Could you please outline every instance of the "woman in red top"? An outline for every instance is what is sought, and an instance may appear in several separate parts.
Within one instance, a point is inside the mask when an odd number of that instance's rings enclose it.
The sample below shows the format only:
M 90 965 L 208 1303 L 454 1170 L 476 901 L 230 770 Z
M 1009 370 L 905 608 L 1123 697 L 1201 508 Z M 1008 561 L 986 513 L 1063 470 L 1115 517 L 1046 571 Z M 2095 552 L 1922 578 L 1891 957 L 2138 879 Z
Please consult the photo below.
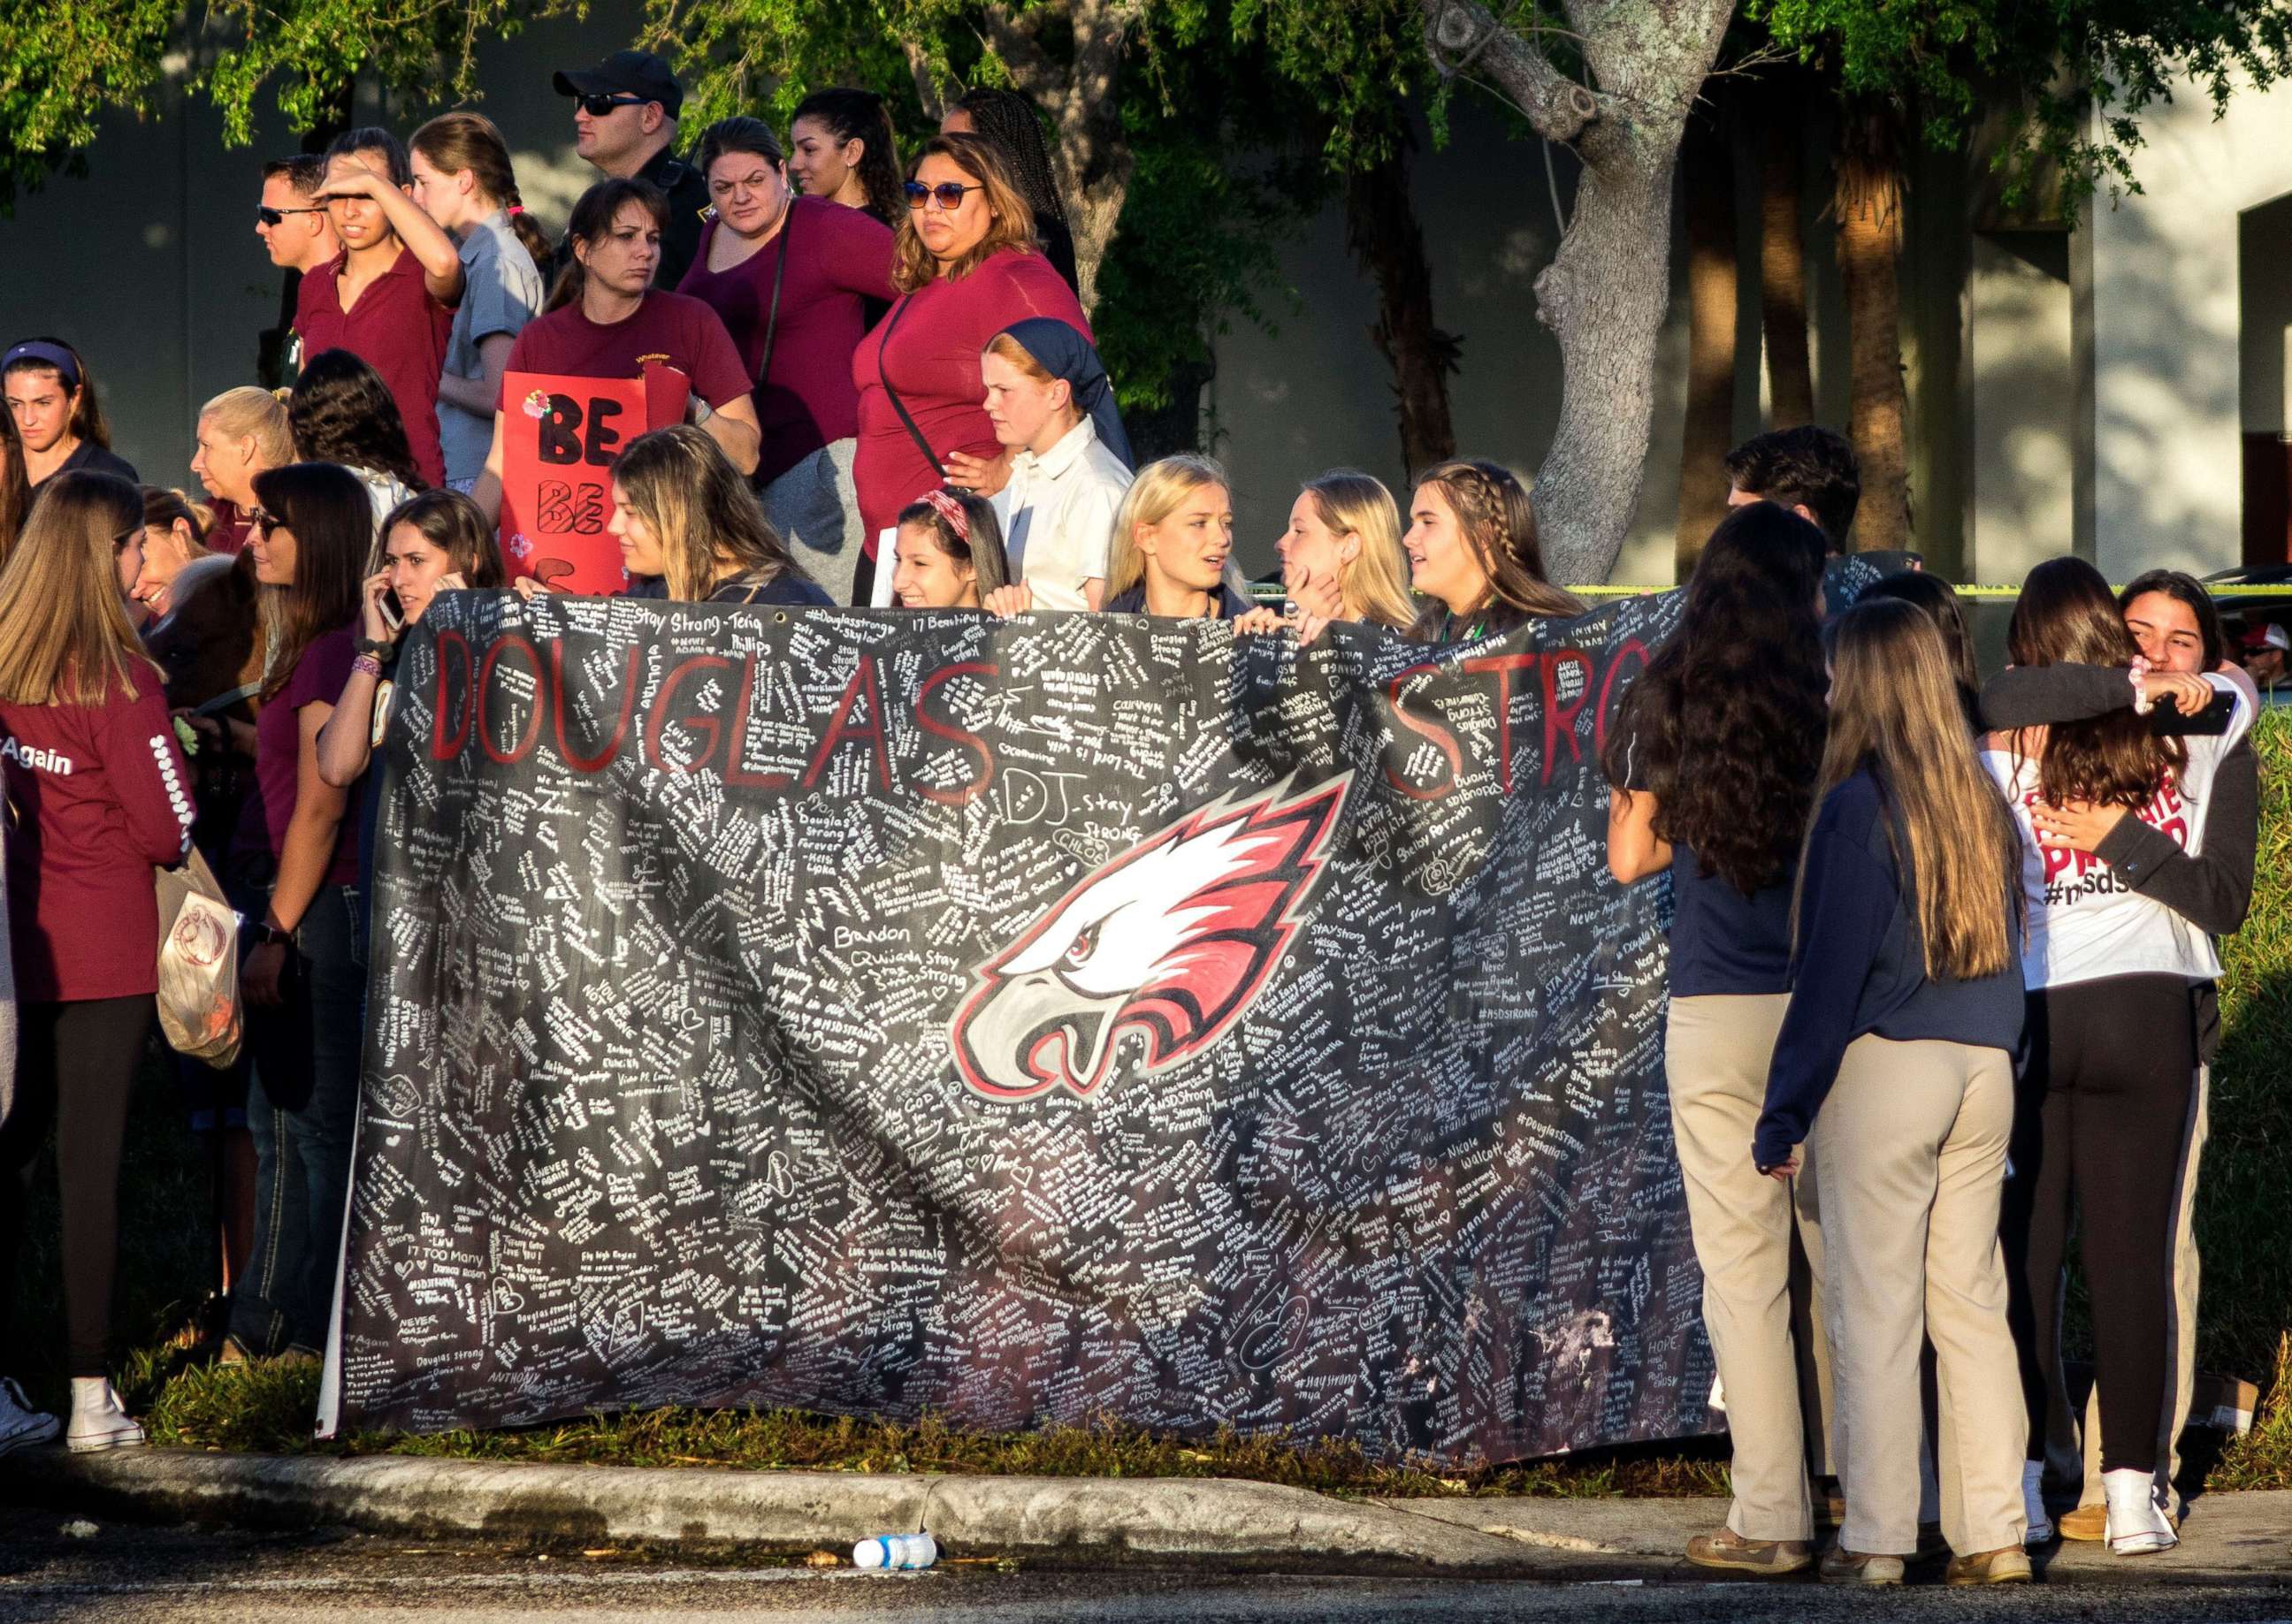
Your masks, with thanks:
M 665 194 L 642 180 L 616 178 L 592 186 L 575 205 L 566 230 L 572 258 L 553 291 L 548 310 L 519 333 L 504 372 L 621 379 L 644 378 L 656 366 L 683 375 L 692 400 L 712 409 L 702 427 L 743 475 L 754 473 L 759 449 L 752 380 L 717 313 L 698 298 L 651 287 L 669 208 Z M 472 496 L 489 519 L 499 519 L 505 459 L 505 407 L 515 403 L 496 402 L 493 445 Z
M 251 921 L 241 982 L 256 1069 L 246 1110 L 256 1154 L 257 1218 L 249 1266 L 235 1283 L 225 1359 L 298 1351 L 315 1356 L 325 1345 L 349 1180 L 362 1035 L 366 937 L 358 886 L 359 821 L 350 792 L 326 783 L 318 765 L 318 740 L 351 671 L 361 591 L 375 527 L 367 487 L 350 470 L 331 463 L 296 463 L 256 476 L 259 512 L 248 546 L 262 586 L 277 596 L 278 630 L 254 732 L 255 792 L 241 813 L 226 871 L 235 903 Z
M 854 589 L 856 602 L 869 596 L 876 543 L 904 507 L 946 480 L 985 491 L 1000 487 L 1007 458 L 984 407 L 980 354 L 1003 328 L 1029 317 L 1050 317 L 1092 336 L 1077 296 L 1037 250 L 1031 212 L 993 143 L 976 134 L 938 135 L 923 147 L 907 187 L 908 213 L 900 229 L 893 282 L 903 296 L 852 354 L 852 377 L 860 394 L 860 438 L 854 475 L 868 543 Z
M 44 491 L 0 579 L 0 767 L 11 814 L 7 848 L 8 908 L 21 1030 L 15 1098 L 0 1138 L 0 1303 L 22 1243 L 23 1202 L 33 1166 L 52 1127 L 56 1137 L 72 1413 L 69 1439 L 74 1451 L 109 1449 L 144 1442 L 104 1376 L 114 1269 L 117 1171 L 128 1100 L 152 1017 L 157 922 L 151 869 L 182 858 L 194 814 L 189 776 L 174 735 L 157 670 L 144 657 L 124 609 L 116 560 L 143 527 L 139 488 L 113 475 L 77 471 L 56 475 Z M 13 1381 L 0 1382 L 0 1451 L 55 1436 L 56 1418 L 32 1413 Z

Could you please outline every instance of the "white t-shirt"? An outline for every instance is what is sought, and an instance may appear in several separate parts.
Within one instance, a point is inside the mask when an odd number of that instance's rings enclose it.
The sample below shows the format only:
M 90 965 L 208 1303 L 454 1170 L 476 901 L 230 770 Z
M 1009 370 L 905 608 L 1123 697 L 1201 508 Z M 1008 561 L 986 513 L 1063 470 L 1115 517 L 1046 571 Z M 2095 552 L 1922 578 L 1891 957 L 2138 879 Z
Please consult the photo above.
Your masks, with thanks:
M 2006 794 L 2021 835 L 2027 932 L 2022 957 L 2025 982 L 2033 990 L 2123 975 L 2165 972 L 2194 981 L 2215 979 L 2223 972 L 2211 937 L 2174 910 L 2131 889 L 2098 857 L 2039 845 L 2030 814 L 2039 799 L 2039 763 L 2034 759 L 2017 761 L 2010 750 L 1987 750 L 1982 760 Z M 2172 838 L 2191 856 L 2200 856 L 2212 784 L 2220 761 L 2253 726 L 2254 710 L 2248 695 L 2224 675 L 2210 674 L 2206 679 L 2216 690 L 2235 695 L 2235 706 L 2224 734 L 2185 737 L 2188 762 L 2135 816 Z
M 1114 519 L 1134 476 L 1098 438 L 1093 422 L 1085 416 L 1041 457 L 1022 450 L 1014 456 L 1011 478 L 996 500 L 998 519 L 1003 521 L 1013 579 L 1026 582 L 1039 609 L 1087 610 L 1082 583 L 1107 575 Z

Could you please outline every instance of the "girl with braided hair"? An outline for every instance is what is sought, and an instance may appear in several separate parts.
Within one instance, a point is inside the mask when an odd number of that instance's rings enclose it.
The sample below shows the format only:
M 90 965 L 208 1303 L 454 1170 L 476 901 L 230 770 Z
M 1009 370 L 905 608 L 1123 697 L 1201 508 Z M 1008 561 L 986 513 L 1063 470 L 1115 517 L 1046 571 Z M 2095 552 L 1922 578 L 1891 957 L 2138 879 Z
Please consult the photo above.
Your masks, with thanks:
M 1509 632 L 1530 618 L 1574 616 L 1586 612 L 1583 602 L 1547 581 L 1543 567 L 1536 514 L 1525 486 L 1506 468 L 1484 459 L 1440 462 L 1418 478 L 1403 546 L 1410 560 L 1410 589 L 1436 601 L 1417 621 L 1414 633 L 1420 641 L 1473 641 Z
M 1033 210 L 1037 237 L 1045 257 L 1070 287 L 1079 288 L 1073 241 L 1064 216 L 1039 118 L 1028 98 L 1007 89 L 982 86 L 972 88 L 948 108 L 940 123 L 941 133 L 976 133 L 996 143 L 1005 157 L 1018 187 Z

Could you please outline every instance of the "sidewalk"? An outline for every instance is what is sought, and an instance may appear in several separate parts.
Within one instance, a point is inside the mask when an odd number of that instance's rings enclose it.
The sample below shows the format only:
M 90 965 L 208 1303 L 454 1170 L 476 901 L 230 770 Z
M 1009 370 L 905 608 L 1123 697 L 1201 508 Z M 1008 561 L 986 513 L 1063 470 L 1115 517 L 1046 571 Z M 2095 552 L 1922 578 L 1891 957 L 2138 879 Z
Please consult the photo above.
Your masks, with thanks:
M 1679 1560 L 1686 1538 L 1718 1524 L 1721 1501 L 1685 1499 L 1453 1499 L 1351 1501 L 1280 1486 L 1226 1479 L 1112 1479 L 772 1472 L 500 1464 L 421 1459 L 239 1456 L 156 1449 L 87 1457 L 42 1450 L 0 1459 L 0 1497 L 48 1509 L 149 1522 L 205 1522 L 276 1528 L 343 1525 L 399 1535 L 747 1548 L 761 1552 L 846 1551 L 859 1538 L 927 1525 L 949 1554 L 1079 1565 L 1135 1562 L 1207 1568 L 1480 1577 L 1670 1580 L 1711 1578 Z M 2281 1576 L 2292 1563 L 2292 1491 L 2207 1496 L 2195 1506 L 2180 1549 L 2156 1558 L 2113 1558 L 2098 1544 L 2057 1546 L 2046 1571 L 2052 1581 L 2135 1585 Z

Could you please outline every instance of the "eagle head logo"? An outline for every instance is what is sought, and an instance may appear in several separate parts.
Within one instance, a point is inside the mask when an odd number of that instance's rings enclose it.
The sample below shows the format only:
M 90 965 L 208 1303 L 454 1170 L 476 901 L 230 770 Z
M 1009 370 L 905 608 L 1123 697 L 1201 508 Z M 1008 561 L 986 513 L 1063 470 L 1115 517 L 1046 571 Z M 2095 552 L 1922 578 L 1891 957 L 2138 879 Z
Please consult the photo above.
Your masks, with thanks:
M 975 971 L 979 981 L 950 1022 L 949 1035 L 958 1070 L 971 1089 L 996 1100 L 1029 1098 L 1057 1085 L 1087 1097 L 1106 1079 L 1123 1031 L 1138 1029 L 1146 1035 L 1145 1072 L 1150 1073 L 1200 1051 L 1221 1036 L 1252 1002 L 1300 924 L 1324 870 L 1326 849 L 1352 776 L 1349 771 L 1297 792 L 1294 775 L 1246 799 L 1230 795 L 1188 814 L 1085 877 L 1007 948 Z

